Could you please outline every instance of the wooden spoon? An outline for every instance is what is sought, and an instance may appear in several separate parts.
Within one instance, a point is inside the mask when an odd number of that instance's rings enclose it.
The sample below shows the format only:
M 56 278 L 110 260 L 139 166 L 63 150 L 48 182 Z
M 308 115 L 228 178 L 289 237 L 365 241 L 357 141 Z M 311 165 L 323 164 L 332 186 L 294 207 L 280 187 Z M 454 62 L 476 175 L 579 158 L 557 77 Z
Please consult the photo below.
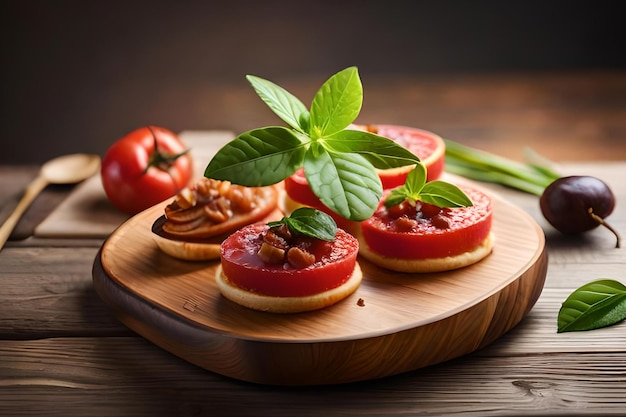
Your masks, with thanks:
M 38 175 L 28 186 L 22 198 L 12 213 L 0 227 L 0 251 L 4 245 L 23 214 L 32 202 L 47 185 L 52 184 L 71 184 L 80 182 L 94 175 L 100 169 L 100 158 L 98 155 L 86 154 L 73 154 L 58 157 L 51 160 L 42 165 Z

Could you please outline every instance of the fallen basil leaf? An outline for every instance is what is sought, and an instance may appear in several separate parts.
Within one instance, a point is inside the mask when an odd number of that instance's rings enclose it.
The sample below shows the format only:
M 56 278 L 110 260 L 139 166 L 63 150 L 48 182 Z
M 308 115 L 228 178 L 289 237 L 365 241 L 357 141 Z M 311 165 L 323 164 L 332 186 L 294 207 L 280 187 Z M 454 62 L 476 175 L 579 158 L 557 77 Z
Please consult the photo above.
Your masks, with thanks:
M 609 279 L 604 279 L 591 282 L 582 286 L 574 291 L 563 303 L 558 315 L 558 333 L 570 331 L 577 331 L 590 330 L 608 326 L 618 323 L 626 318 L 626 286 L 617 281 Z

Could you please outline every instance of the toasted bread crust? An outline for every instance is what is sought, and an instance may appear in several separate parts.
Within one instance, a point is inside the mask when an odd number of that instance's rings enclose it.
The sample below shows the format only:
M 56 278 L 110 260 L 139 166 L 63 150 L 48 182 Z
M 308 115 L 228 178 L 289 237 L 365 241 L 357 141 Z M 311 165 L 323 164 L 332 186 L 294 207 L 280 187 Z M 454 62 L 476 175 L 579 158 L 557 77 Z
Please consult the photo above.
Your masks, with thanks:
M 495 238 L 492 231 L 481 244 L 471 251 L 454 256 L 449 256 L 441 258 L 417 259 L 404 259 L 387 257 L 374 252 L 368 247 L 366 242 L 361 237 L 359 240 L 359 254 L 371 262 L 381 267 L 398 272 L 417 273 L 439 272 L 457 269 L 473 264 L 481 260 L 491 253 Z
M 161 251 L 175 258 L 188 261 L 203 261 L 219 259 L 220 255 L 220 243 L 211 243 L 189 242 L 178 240 L 170 239 L 154 234 L 153 233 L 153 238 Z
M 255 293 L 241 288 L 234 284 L 223 272 L 221 266 L 218 266 L 215 277 L 218 287 L 224 297 L 236 303 L 251 309 L 268 312 L 279 313 L 295 313 L 316 310 L 330 306 L 349 296 L 358 288 L 361 283 L 363 275 L 360 267 L 357 261 L 352 275 L 347 281 L 338 287 L 326 291 L 321 293 L 308 296 L 294 297 L 281 297 L 271 296 Z

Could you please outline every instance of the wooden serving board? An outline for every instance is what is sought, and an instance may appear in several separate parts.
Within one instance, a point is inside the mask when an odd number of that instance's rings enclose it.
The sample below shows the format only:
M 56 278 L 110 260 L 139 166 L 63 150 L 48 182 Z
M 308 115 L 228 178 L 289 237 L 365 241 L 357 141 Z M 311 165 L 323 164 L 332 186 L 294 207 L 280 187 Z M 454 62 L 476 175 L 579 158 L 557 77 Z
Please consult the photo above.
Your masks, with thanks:
M 123 323 L 160 347 L 203 368 L 232 378 L 264 384 L 287 385 L 311 385 L 344 383 L 378 378 L 413 370 L 456 358 L 487 346 L 520 322 L 535 303 L 542 291 L 547 269 L 547 256 L 543 231 L 526 212 L 494 196 L 494 231 L 496 238 L 494 252 L 478 264 L 455 271 L 430 274 L 405 274 L 386 271 L 360 258 L 365 280 L 353 295 L 331 307 L 313 312 L 285 315 L 253 311 L 231 302 L 221 296 L 214 281 L 214 272 L 219 262 L 186 262 L 177 260 L 160 252 L 151 235 L 151 224 L 163 213 L 163 205 L 159 205 L 137 215 L 120 226 L 105 242 L 94 262 L 93 277 L 96 290 Z

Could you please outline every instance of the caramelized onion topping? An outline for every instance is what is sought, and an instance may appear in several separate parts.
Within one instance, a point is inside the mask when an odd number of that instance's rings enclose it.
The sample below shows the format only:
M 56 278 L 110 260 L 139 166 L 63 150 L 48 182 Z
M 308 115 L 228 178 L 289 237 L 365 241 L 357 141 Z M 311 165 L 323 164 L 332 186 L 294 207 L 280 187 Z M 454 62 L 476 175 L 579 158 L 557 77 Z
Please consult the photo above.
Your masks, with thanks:
M 251 212 L 256 206 L 252 189 L 242 186 L 232 184 L 227 181 L 222 181 L 206 178 L 201 178 L 190 187 L 182 190 L 178 193 L 173 202 L 165 207 L 165 213 L 167 220 L 173 223 L 182 230 L 189 230 L 206 219 L 215 224 L 223 223 L 231 218 L 236 214 Z
M 272 227 L 265 232 L 261 237 L 263 241 L 261 247 L 256 255 L 264 262 L 268 264 L 276 264 L 287 263 L 293 267 L 298 269 L 305 268 L 316 262 L 315 255 L 307 250 L 305 244 L 294 236 L 286 225 L 281 225 Z

